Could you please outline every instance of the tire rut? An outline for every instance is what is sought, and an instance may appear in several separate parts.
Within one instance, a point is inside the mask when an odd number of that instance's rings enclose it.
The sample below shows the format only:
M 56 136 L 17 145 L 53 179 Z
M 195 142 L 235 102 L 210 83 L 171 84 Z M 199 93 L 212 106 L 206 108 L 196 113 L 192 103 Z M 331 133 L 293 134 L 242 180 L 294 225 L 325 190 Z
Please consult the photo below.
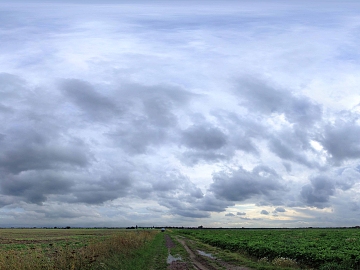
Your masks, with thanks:
M 181 261 L 174 261 L 168 266 L 167 270 L 188 270 L 192 269 L 201 270 L 215 270 L 219 269 L 234 270 L 252 270 L 251 268 L 240 266 L 233 265 L 228 263 L 221 260 L 215 259 L 216 260 L 217 267 L 211 265 L 210 261 L 214 259 L 206 258 L 200 255 L 198 255 L 196 251 L 194 251 L 188 246 L 185 238 L 180 239 L 180 237 L 176 237 L 176 240 L 181 244 L 188 254 L 190 259 L 191 265 L 185 262 Z M 169 253 L 171 248 L 176 247 L 169 235 L 165 235 L 166 245 L 168 247 Z
M 193 251 L 189 248 L 183 239 L 181 239 L 177 238 L 177 240 L 185 249 L 188 253 L 191 261 L 196 269 L 203 270 L 215 270 L 217 269 L 211 266 L 206 263 L 206 260 L 202 259 L 201 258 L 201 257 L 195 255 Z

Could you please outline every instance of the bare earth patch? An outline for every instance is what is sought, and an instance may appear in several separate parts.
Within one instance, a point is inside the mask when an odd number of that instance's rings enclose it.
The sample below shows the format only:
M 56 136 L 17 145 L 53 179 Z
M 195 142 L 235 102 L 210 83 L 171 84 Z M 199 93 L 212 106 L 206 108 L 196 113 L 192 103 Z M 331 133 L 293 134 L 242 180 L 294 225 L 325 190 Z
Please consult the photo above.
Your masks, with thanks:
M 182 245 L 189 255 L 190 261 L 191 259 L 192 266 L 190 266 L 185 262 L 179 261 L 181 260 L 172 261 L 169 265 L 167 269 L 170 270 L 188 270 L 192 269 L 205 270 L 215 270 L 220 269 L 215 266 L 214 260 L 222 269 L 233 270 L 252 270 L 252 269 L 245 267 L 233 265 L 218 259 L 208 256 L 201 255 L 200 256 L 201 252 L 195 251 L 189 248 L 186 242 L 188 240 L 184 239 L 177 238 L 177 241 Z M 165 235 L 166 245 L 169 250 L 170 255 L 170 249 L 175 247 L 175 244 L 172 240 L 169 235 Z

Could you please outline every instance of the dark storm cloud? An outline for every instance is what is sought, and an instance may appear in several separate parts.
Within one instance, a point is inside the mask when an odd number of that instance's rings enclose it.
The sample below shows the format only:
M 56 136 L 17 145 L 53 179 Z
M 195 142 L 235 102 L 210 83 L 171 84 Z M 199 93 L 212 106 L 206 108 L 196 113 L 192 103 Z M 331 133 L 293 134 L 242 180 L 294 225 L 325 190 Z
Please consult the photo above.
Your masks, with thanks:
M 307 150 L 311 150 L 309 142 L 309 138 L 307 138 L 307 134 L 301 131 L 297 130 L 290 130 L 280 132 L 275 135 L 271 136 L 268 142 L 269 148 L 271 151 L 281 158 L 285 160 L 292 161 L 306 166 L 310 168 L 319 167 L 316 161 L 312 161 L 307 158 L 306 153 Z
M 252 197 L 262 195 L 267 198 L 271 198 L 273 192 L 279 192 L 284 191 L 285 188 L 282 184 L 282 178 L 271 168 L 264 166 L 257 166 L 251 171 L 247 171 L 240 167 L 240 169 L 228 171 L 230 172 L 224 171 L 220 172 L 213 175 L 213 182 L 210 187 L 210 190 L 214 193 L 216 197 L 230 201 L 243 201 Z
M 193 204 L 194 200 L 189 200 L 188 196 L 181 195 L 179 196 L 173 196 L 173 198 L 167 197 L 169 198 L 161 200 L 160 199 L 159 204 L 168 208 L 170 213 L 174 215 L 177 215 L 185 217 L 198 218 L 205 218 L 210 217 L 210 213 L 197 209 L 196 205 Z
M 233 150 L 241 150 L 247 153 L 252 154 L 257 156 L 259 152 L 258 146 L 256 144 L 257 140 L 269 137 L 269 129 L 261 123 L 258 118 L 251 114 L 243 115 L 230 112 L 224 110 L 220 110 L 212 113 L 217 119 L 219 125 L 227 131 L 227 146 Z
M 251 111 L 261 112 L 265 114 L 270 114 L 275 113 L 280 114 L 284 114 L 287 120 L 292 123 L 296 123 L 304 126 L 308 126 L 321 119 L 322 115 L 322 110 L 321 106 L 315 103 L 306 97 L 293 95 L 290 91 L 281 89 L 270 85 L 266 82 L 252 77 L 248 78 L 242 78 L 239 83 L 239 85 L 236 90 L 236 94 L 241 98 L 241 105 L 248 108 Z
M 318 208 L 322 208 L 327 207 L 331 196 L 335 195 L 335 186 L 333 180 L 328 178 L 327 176 L 318 176 L 311 179 L 311 184 L 310 184 L 303 186 L 302 190 L 301 190 L 300 194 L 303 200 L 306 204 L 310 206 L 314 206 Z
M 235 205 L 234 203 L 216 198 L 214 194 L 210 192 L 208 192 L 204 197 L 203 199 L 198 201 L 196 205 L 196 206 L 199 210 L 213 212 L 221 212 L 225 211 L 227 207 Z
M 192 149 L 201 150 L 216 150 L 221 148 L 225 146 L 227 141 L 227 136 L 219 129 L 215 127 L 208 125 L 193 125 L 187 129 L 182 132 L 182 141 L 185 146 Z
M 149 98 L 145 100 L 143 100 L 144 112 L 147 118 L 153 125 L 161 127 L 169 127 L 173 126 L 177 124 L 177 118 L 171 111 L 172 105 L 170 102 L 163 98 L 159 99 L 160 98 L 152 97 L 154 98 Z
M 286 212 L 286 209 L 282 207 L 277 207 L 276 209 L 275 207 L 275 212 Z
M 107 201 L 116 199 L 120 197 L 119 195 L 120 195 L 118 191 L 116 190 L 99 190 L 95 185 L 94 187 L 86 188 L 84 190 L 76 192 L 75 194 L 76 198 L 77 199 L 73 201 L 76 203 L 82 203 L 99 205 Z M 97 186 L 102 189 L 101 185 Z
M 170 173 L 162 173 L 155 174 L 154 172 L 149 175 L 148 183 L 151 183 L 152 188 L 153 192 L 155 192 L 160 196 L 164 198 L 173 198 L 174 191 L 178 196 L 182 196 L 182 199 L 191 203 L 199 199 L 203 198 L 204 194 L 202 193 L 201 189 L 196 186 L 193 182 L 191 182 L 189 178 L 177 171 L 174 171 Z
M 277 207 L 276 209 L 275 207 L 275 212 L 286 212 L 285 208 L 281 207 Z
M 155 181 L 150 179 L 152 183 L 152 190 L 148 190 L 148 192 L 152 192 L 152 197 L 156 196 L 160 205 L 164 206 L 169 209 L 169 213 L 186 217 L 192 217 L 199 218 L 210 217 L 210 212 L 224 212 L 228 206 L 234 206 L 234 203 L 229 201 L 216 198 L 213 193 L 209 191 L 204 195 L 200 189 L 187 178 L 179 173 L 168 175 L 162 177 L 156 174 L 155 178 L 160 180 Z
M 165 144 L 168 140 L 170 135 L 175 132 L 178 120 L 176 114 L 177 110 L 182 110 L 183 108 L 194 95 L 180 88 L 171 86 L 144 86 L 133 84 L 126 84 L 121 87 L 118 93 L 123 97 L 126 102 L 127 110 L 119 121 L 119 123 L 114 130 L 108 133 L 109 138 L 113 141 L 116 146 L 131 154 L 141 154 L 145 153 L 153 146 L 160 146 Z
M 90 119 L 98 121 L 105 121 L 109 120 L 114 117 L 119 117 L 121 110 L 119 105 L 115 103 L 112 99 L 105 95 L 98 92 L 90 83 L 76 79 L 69 79 L 63 80 L 60 84 L 60 88 L 63 93 L 67 97 L 83 111 Z
M 196 218 L 208 218 L 210 217 L 210 213 L 194 210 L 187 210 L 177 209 L 174 213 L 181 216 L 185 217 Z
M 75 139 L 63 142 L 59 138 L 53 137 L 31 128 L 22 127 L 16 129 L 8 130 L 0 141 L 0 145 L 2 149 L 0 156 L 0 169 L 6 172 L 16 174 L 22 171 L 33 170 L 40 170 L 61 168 L 68 167 L 83 167 L 89 165 L 89 155 L 88 150 L 83 142 L 77 139 Z
M 319 139 L 323 146 L 328 152 L 330 155 L 329 160 L 333 162 L 337 165 L 339 165 L 344 161 L 350 159 L 355 159 L 360 158 L 360 126 L 356 122 L 343 120 L 338 119 L 334 124 L 330 124 L 326 126 L 323 133 L 321 138 Z
M 17 175 L 8 175 L 2 176 L 2 180 L 0 184 L 2 194 L 16 197 L 26 202 L 31 203 L 40 204 L 47 200 L 47 196 L 53 194 L 63 194 L 69 192 L 71 188 L 75 183 L 58 172 L 48 171 L 39 172 L 35 171 L 27 171 L 29 172 L 24 172 Z
M 356 168 L 348 167 L 342 167 L 344 168 L 339 168 L 331 172 L 323 173 L 314 177 L 310 178 L 310 184 L 303 186 L 300 195 L 302 200 L 306 205 L 322 209 L 331 205 L 331 198 L 335 197 L 337 189 L 344 191 L 350 190 L 355 184 L 359 182 L 360 175 Z
M 269 148 L 272 152 L 284 160 L 295 162 L 311 168 L 319 167 L 319 163 L 308 158 L 308 153 L 313 151 L 310 142 L 315 136 L 312 126 L 315 122 L 319 122 L 322 118 L 322 107 L 305 97 L 293 95 L 290 91 L 286 91 L 282 89 L 278 89 L 261 80 L 254 79 L 244 79 L 241 83 L 236 93 L 241 100 L 241 105 L 247 108 L 254 122 L 260 122 L 257 116 L 258 113 L 284 115 L 286 120 L 293 125 L 274 130 L 270 125 L 267 129 L 260 126 L 252 130 L 257 130 L 255 139 L 261 138 L 267 140 Z M 288 165 L 287 170 L 291 168 Z
M 119 198 L 124 197 L 131 191 L 132 183 L 130 178 L 127 174 L 122 172 L 114 171 L 112 174 L 100 176 L 98 179 L 92 179 L 90 175 L 88 179 L 79 183 L 78 187 L 73 189 L 72 194 L 75 198 L 72 202 L 79 202 L 89 204 L 94 204 L 96 205 L 101 204 L 107 201 L 112 200 Z
M 188 166 L 193 166 L 201 162 L 210 163 L 218 162 L 230 159 L 233 155 L 234 150 L 232 145 L 228 145 L 228 137 L 223 131 L 211 124 L 201 120 L 201 123 L 194 124 L 181 132 L 180 139 L 180 144 L 188 149 L 182 153 L 180 158 L 183 163 Z

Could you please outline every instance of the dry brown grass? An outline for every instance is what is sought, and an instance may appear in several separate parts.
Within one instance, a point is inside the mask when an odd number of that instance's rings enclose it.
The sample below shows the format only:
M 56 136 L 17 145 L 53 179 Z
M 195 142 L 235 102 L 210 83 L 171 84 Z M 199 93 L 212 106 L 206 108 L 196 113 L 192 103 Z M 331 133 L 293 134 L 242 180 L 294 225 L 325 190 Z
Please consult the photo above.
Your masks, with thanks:
M 93 238 L 87 243 L 80 247 L 76 248 L 70 243 L 60 246 L 55 244 L 49 243 L 47 249 L 40 245 L 32 245 L 30 247 L 19 250 L 10 249 L 6 250 L 0 250 L 0 269 L 3 270 L 56 270 L 101 269 L 105 260 L 115 255 L 126 256 L 135 250 L 143 246 L 148 241 L 152 240 L 157 232 L 153 231 L 127 231 L 112 235 L 101 241 L 97 238 Z

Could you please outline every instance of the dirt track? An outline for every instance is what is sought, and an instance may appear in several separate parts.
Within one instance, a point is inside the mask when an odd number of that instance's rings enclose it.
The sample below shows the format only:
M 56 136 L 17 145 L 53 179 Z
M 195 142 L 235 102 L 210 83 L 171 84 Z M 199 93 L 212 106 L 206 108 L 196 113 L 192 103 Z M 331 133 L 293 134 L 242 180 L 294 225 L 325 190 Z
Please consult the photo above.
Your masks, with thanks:
M 187 263 L 178 260 L 171 262 L 167 269 L 170 270 L 189 270 L 191 269 Z M 176 246 L 174 242 L 172 240 L 169 235 L 166 234 L 165 236 L 166 246 L 168 249 L 170 255 L 170 249 L 175 247 Z
M 211 258 L 204 256 L 199 255 L 197 251 L 192 251 L 186 243 L 187 239 L 183 238 L 184 239 L 176 238 L 178 242 L 182 245 L 189 255 L 191 263 L 190 264 L 179 260 L 174 261 L 168 266 L 167 270 L 188 270 L 192 269 L 205 270 L 216 270 L 220 268 L 230 270 L 251 270 L 250 268 L 233 265 L 230 264 L 217 259 Z M 175 248 L 175 244 L 172 240 L 169 235 L 165 234 L 166 245 L 169 250 L 170 255 L 171 248 Z M 211 262 L 216 261 L 216 264 Z M 218 267 L 215 266 L 218 265 Z

